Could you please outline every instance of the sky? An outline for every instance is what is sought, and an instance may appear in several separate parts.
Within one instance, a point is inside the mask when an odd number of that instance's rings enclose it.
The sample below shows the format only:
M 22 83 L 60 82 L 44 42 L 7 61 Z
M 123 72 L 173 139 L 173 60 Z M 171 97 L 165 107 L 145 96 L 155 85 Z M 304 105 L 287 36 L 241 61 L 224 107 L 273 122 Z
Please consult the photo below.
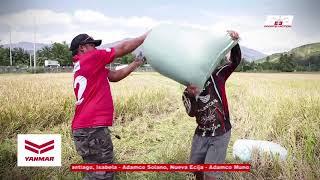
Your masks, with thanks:
M 151 29 L 159 24 L 166 23 L 177 24 L 217 32 L 224 32 L 230 29 L 239 32 L 241 39 L 240 44 L 252 49 L 254 49 L 266 54 L 287 51 L 295 47 L 314 42 L 320 42 L 320 21 L 319 0 L 242 0 L 215 1 L 211 0 L 174 0 L 176 1 L 162 0 L 153 1 L 147 0 L 140 0 L 130 1 L 118 0 L 114 1 L 106 0 L 69 0 L 65 1 L 57 0 L 53 1 L 33 0 L 26 1 L 12 0 L 2 0 L 0 7 L 0 44 L 7 44 L 10 40 L 10 30 L 13 43 L 20 42 L 33 42 L 34 36 L 34 32 L 36 32 L 36 42 L 41 43 L 49 43 L 66 41 L 68 44 L 77 34 L 86 33 L 92 36 L 96 39 L 102 39 L 104 44 L 110 43 L 127 38 L 136 37 Z M 268 28 L 264 27 L 267 15 L 294 15 L 292 28 Z

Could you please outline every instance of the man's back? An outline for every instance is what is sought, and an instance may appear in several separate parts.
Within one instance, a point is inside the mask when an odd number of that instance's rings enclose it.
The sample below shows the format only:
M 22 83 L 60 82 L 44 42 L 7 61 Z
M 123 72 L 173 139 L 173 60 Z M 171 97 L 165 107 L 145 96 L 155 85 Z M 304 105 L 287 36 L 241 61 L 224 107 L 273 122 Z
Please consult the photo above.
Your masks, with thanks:
M 207 81 L 203 90 L 199 96 L 195 97 L 191 95 L 185 90 L 183 94 L 183 100 L 188 113 L 191 117 L 195 116 L 198 126 L 196 130 L 196 134 L 203 136 L 217 136 L 221 135 L 225 133 L 231 129 L 228 105 L 225 88 L 225 83 L 228 78 L 231 74 L 236 68 L 239 64 L 241 59 L 241 53 L 239 45 L 236 45 L 232 50 L 231 55 L 230 62 L 229 62 L 215 70 Z

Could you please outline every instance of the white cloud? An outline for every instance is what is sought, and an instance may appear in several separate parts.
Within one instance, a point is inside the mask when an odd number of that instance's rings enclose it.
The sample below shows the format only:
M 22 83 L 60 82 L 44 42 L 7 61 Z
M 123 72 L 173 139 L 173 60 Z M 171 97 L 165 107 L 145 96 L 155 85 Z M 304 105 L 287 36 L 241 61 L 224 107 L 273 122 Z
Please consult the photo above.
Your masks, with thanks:
M 32 41 L 34 32 L 34 19 L 36 19 L 37 38 L 37 42 L 49 43 L 57 41 L 65 41 L 70 42 L 74 36 L 80 33 L 87 33 L 97 38 L 102 38 L 106 44 L 108 43 L 130 37 L 139 35 L 156 25 L 163 22 L 169 22 L 167 21 L 158 21 L 150 17 L 144 16 L 140 17 L 136 16 L 126 17 L 115 17 L 107 16 L 100 12 L 89 10 L 78 10 L 73 13 L 62 13 L 49 10 L 27 10 L 17 13 L 4 15 L 0 16 L 0 31 L 0 38 L 3 43 L 8 43 L 9 39 L 9 26 L 12 31 L 12 42 L 27 41 Z
M 94 26 L 105 27 L 113 27 L 134 28 L 150 28 L 155 26 L 159 24 L 160 23 L 167 23 L 171 21 L 158 21 L 150 17 L 144 16 L 140 16 L 121 17 L 123 16 L 117 17 L 113 17 L 107 16 L 99 12 L 94 11 L 90 10 L 77 10 L 73 15 L 74 19 L 76 22 L 81 24 L 83 23 L 90 24 Z
M 37 33 L 37 42 L 47 43 L 67 41 L 69 43 L 73 37 L 80 33 L 88 33 L 96 38 L 103 39 L 103 43 L 109 43 L 129 37 L 133 37 L 141 34 L 153 27 L 161 23 L 175 23 L 190 27 L 213 31 L 214 32 L 224 32 L 230 28 L 239 32 L 241 39 L 240 43 L 246 46 L 260 51 L 265 53 L 269 53 L 285 51 L 305 43 L 320 41 L 320 35 L 316 34 L 312 37 L 307 37 L 297 33 L 294 28 L 280 29 L 268 28 L 262 27 L 266 17 L 256 16 L 241 16 L 229 15 L 223 16 L 207 11 L 200 11 L 200 17 L 207 24 L 201 24 L 190 22 L 187 20 L 173 21 L 175 20 L 159 20 L 146 16 L 131 16 L 127 17 L 123 16 L 115 17 L 109 16 L 103 13 L 91 10 L 77 10 L 72 13 L 60 12 L 44 9 L 35 9 L 31 10 L 26 10 L 16 13 L 4 15 L 0 16 L 0 37 L 1 43 L 9 43 L 9 34 L 8 30 L 10 26 L 12 30 L 12 42 L 27 41 L 33 41 L 34 16 L 36 17 Z
M 49 10 L 26 10 L 21 12 L 12 14 L 2 15 L 0 19 L 0 23 L 3 24 L 13 27 L 20 26 L 29 27 L 33 26 L 34 22 L 38 25 L 63 25 L 70 24 L 71 22 L 71 18 L 68 14 L 64 13 L 60 13 Z
M 74 20 L 80 23 L 107 23 L 113 19 L 111 18 L 110 18 L 99 12 L 94 11 L 90 10 L 77 10 L 73 15 Z
M 320 41 L 320 34 L 316 34 L 312 37 L 302 34 L 298 34 L 294 24 L 292 28 L 268 28 L 264 27 L 265 20 L 266 16 L 220 16 L 213 13 L 204 10 L 201 14 L 208 17 L 213 20 L 212 25 L 208 27 L 212 31 L 223 31 L 229 29 L 235 30 L 239 32 L 241 39 L 240 44 L 267 54 L 271 54 L 276 52 L 280 52 L 287 51 L 295 47 L 300 46 L 304 44 Z

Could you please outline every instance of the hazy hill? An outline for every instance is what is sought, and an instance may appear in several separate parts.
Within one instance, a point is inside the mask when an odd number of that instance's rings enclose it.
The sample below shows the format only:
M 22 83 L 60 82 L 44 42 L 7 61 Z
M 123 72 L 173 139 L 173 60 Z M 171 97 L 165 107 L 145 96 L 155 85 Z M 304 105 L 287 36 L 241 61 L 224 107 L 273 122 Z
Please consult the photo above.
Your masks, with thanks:
M 288 56 L 292 56 L 292 59 L 299 61 L 304 61 L 310 58 L 310 57 L 319 56 L 320 56 L 320 43 L 311 43 L 313 44 L 308 44 L 304 45 L 294 48 L 287 52 L 280 53 L 276 53 L 265 57 L 261 59 L 257 60 L 257 62 L 262 62 L 266 61 L 266 58 L 269 57 L 269 61 L 271 62 L 275 62 L 279 61 L 281 54 L 283 55 L 287 54 Z
M 242 52 L 243 57 L 249 62 L 258 60 L 265 57 L 268 56 L 256 50 L 250 48 L 244 47 L 246 46 L 241 46 Z M 31 42 L 21 42 L 17 43 L 13 43 L 12 45 L 12 48 L 22 48 L 28 51 L 29 52 L 33 52 L 33 43 Z M 99 48 L 104 48 L 111 47 L 117 44 L 129 39 L 130 38 L 125 38 L 125 39 L 115 42 L 101 45 Z M 46 46 L 50 46 L 50 44 L 40 43 L 36 43 L 36 50 L 42 49 L 42 48 Z M 138 47 L 133 53 L 138 53 L 136 52 L 142 51 L 142 47 Z M 9 44 L 4 44 L 4 47 L 9 47 Z
M 267 55 L 260 52 L 256 50 L 250 48 L 244 47 L 246 46 L 241 46 L 242 54 L 245 59 L 250 62 L 266 57 Z M 101 45 L 102 48 L 112 47 L 118 43 L 120 43 L 124 41 L 130 39 L 128 38 L 113 43 L 105 44 Z M 137 52 L 142 51 L 142 47 L 140 45 L 134 52 L 132 52 L 136 54 Z

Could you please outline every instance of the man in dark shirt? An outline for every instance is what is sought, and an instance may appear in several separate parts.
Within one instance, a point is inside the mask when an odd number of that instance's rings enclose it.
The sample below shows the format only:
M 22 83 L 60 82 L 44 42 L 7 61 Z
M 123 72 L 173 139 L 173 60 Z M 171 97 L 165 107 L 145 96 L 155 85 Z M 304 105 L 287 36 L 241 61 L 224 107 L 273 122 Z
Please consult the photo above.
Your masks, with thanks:
M 195 131 L 195 134 L 193 138 L 192 146 L 190 158 L 190 163 L 195 164 L 216 164 L 225 162 L 226 152 L 230 138 L 231 132 L 231 127 L 228 106 L 225 88 L 226 81 L 239 64 L 241 60 L 241 52 L 239 44 L 236 44 L 231 50 L 229 62 L 215 69 L 211 76 L 207 81 L 201 93 L 199 94 L 200 90 L 194 85 L 189 85 L 184 92 L 182 98 L 187 111 L 188 115 L 192 117 L 196 117 L 196 121 L 198 125 Z M 202 179 L 208 180 L 221 178 L 223 173 L 215 172 L 206 172 L 205 175 L 199 171 L 195 173 L 197 180 Z M 237 32 L 233 31 L 227 31 L 233 40 L 238 40 L 239 36 Z

